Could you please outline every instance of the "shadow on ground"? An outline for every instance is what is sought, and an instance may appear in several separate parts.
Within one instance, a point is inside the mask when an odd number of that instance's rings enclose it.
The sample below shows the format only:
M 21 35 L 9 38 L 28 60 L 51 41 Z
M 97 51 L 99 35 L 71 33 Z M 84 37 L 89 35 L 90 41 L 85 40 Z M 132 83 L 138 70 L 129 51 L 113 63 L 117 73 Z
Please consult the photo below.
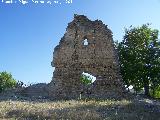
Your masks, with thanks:
M 134 98 L 136 99 L 126 100 L 122 100 L 118 101 L 114 100 L 83 100 L 55 101 L 46 101 L 42 104 L 35 101 L 29 102 L 28 100 L 27 104 L 23 104 L 22 103 L 24 102 L 17 101 L 21 103 L 14 104 L 15 101 L 9 103 L 12 107 L 12 109 L 8 109 L 5 114 L 3 113 L 0 114 L 0 119 L 9 119 L 26 120 L 160 120 L 160 104 L 156 103 L 155 103 L 151 100 L 143 98 Z M 20 104 L 22 104 L 22 105 L 23 106 L 19 105 Z

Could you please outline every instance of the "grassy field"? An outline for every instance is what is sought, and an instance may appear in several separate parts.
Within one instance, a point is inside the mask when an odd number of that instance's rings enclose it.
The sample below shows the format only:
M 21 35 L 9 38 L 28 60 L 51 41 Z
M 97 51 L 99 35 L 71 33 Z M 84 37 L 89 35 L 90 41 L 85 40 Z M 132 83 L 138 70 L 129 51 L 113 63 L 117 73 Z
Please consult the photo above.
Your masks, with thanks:
M 8 101 L 1 100 L 0 103 L 0 120 L 160 120 L 160 106 L 158 105 L 152 104 L 146 100 L 127 100 L 123 99 L 123 100 L 116 101 L 118 100 L 79 100 L 57 101 L 52 101 L 48 100 L 42 101 L 44 100 L 38 101 L 20 101 L 6 100 Z

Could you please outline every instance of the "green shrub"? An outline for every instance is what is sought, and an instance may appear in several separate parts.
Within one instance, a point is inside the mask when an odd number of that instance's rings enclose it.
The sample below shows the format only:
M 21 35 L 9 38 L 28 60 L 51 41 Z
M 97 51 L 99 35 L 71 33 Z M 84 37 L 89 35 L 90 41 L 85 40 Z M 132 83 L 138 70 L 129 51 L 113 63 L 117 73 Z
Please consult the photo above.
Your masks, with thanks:
M 86 85 L 93 83 L 92 82 L 92 78 L 89 76 L 82 74 L 80 78 L 80 79 L 82 82 L 83 83 Z
M 12 77 L 11 73 L 7 73 L 5 70 L 4 72 L 0 72 L 0 92 L 1 92 L 9 88 L 14 88 L 15 87 L 17 83 L 15 79 Z
M 150 91 L 150 93 L 151 97 L 156 98 L 160 98 L 160 86 L 155 89 Z

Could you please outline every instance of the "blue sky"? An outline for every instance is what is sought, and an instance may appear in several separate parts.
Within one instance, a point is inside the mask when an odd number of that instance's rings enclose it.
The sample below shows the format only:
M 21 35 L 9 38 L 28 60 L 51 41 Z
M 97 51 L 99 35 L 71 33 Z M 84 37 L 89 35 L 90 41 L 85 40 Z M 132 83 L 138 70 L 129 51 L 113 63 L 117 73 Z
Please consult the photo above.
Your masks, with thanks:
M 89 19 L 94 20 L 99 19 L 103 21 L 113 32 L 114 40 L 118 40 L 121 41 L 124 34 L 124 28 L 127 28 L 131 25 L 135 26 L 139 26 L 146 23 L 152 23 L 151 27 L 155 28 L 160 30 L 160 0 L 71 0 L 74 2 L 71 4 L 65 4 L 65 0 L 58 0 L 63 4 L 35 4 L 30 0 L 29 3 L 24 5 L 17 1 L 17 3 L 9 4 L 4 3 L 0 2 L 0 71 L 6 71 L 11 72 L 14 78 L 22 81 L 26 83 L 31 83 L 50 82 L 52 78 L 53 70 L 51 66 L 52 56 L 53 50 L 56 45 L 58 45 L 59 41 L 65 32 L 68 23 L 72 21 L 74 14 L 82 14 L 87 15 Z

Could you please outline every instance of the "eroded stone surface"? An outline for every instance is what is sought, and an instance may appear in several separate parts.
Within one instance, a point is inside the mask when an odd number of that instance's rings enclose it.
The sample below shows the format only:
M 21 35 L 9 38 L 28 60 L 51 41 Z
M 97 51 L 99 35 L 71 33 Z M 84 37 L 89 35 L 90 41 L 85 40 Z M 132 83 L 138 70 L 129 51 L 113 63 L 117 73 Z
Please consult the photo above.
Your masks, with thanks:
M 34 84 L 27 87 L 20 91 L 22 92 L 20 93 L 23 97 L 24 96 L 32 98 L 47 98 L 48 96 L 48 92 L 46 86 L 47 88 L 47 84 L 43 83 L 37 83 L 39 84 Z
M 68 25 L 66 32 L 62 38 L 57 46 L 55 47 L 53 55 L 52 67 L 55 67 L 55 69 L 51 83 L 49 85 L 49 95 L 56 99 L 63 99 L 78 98 L 80 94 L 87 95 L 94 97 L 103 98 L 117 97 L 122 95 L 123 91 L 123 86 L 121 78 L 119 74 L 119 69 L 117 55 L 115 51 L 112 37 L 112 33 L 110 29 L 104 24 L 99 20 L 93 21 L 89 20 L 86 16 L 80 15 L 75 15 L 74 20 L 70 23 Z M 96 81 L 91 85 L 87 87 L 80 81 L 80 77 L 83 72 L 90 73 L 96 77 Z M 87 41 L 87 43 L 83 44 Z

